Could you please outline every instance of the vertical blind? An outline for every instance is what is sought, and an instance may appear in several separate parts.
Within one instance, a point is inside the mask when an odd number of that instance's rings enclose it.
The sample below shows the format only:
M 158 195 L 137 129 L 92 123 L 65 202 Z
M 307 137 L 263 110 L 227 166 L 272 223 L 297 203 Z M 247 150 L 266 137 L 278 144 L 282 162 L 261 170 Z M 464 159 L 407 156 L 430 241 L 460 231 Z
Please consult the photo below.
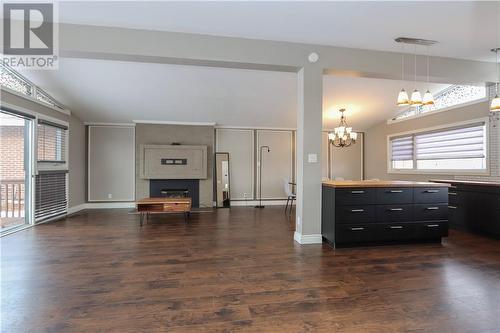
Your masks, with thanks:
M 39 119 L 37 129 L 37 158 L 38 162 L 65 163 L 66 161 L 66 135 L 67 127 L 57 124 L 49 122 Z
M 35 197 L 35 221 L 39 222 L 52 217 L 64 214 L 67 212 L 67 202 L 66 179 L 66 171 L 53 171 L 51 172 L 41 172 L 36 176 Z
M 418 133 L 402 137 L 397 137 L 390 139 L 391 155 L 391 161 L 412 160 L 422 161 L 437 160 L 458 160 L 480 158 L 485 158 L 486 136 L 485 122 L 481 122 L 437 131 Z

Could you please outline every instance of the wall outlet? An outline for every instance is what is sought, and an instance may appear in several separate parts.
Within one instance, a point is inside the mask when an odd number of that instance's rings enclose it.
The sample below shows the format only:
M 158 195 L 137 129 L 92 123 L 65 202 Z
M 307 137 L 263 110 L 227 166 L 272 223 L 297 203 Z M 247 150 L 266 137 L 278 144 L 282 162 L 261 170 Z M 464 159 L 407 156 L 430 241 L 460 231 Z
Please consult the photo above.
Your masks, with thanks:
M 243 195 L 245 200 L 247 197 L 247 193 L 244 193 Z
M 108 199 L 112 199 L 113 195 L 112 194 L 108 194 Z

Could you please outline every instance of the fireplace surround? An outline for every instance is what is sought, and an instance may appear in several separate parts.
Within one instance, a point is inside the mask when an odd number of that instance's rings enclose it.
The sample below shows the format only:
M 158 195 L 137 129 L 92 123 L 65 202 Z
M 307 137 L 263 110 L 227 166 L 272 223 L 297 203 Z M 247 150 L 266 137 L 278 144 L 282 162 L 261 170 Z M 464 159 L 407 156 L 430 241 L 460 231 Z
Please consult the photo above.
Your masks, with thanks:
M 192 201 L 192 207 L 199 207 L 199 179 L 150 179 L 150 197 L 190 197 Z

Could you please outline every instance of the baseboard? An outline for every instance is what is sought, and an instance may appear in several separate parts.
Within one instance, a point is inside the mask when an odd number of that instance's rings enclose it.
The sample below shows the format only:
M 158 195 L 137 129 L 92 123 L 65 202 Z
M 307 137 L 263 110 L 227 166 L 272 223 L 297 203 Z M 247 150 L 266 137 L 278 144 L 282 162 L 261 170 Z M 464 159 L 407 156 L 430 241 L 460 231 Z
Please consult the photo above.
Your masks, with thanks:
M 67 215 L 71 215 L 76 213 L 82 210 L 86 209 L 86 204 L 81 204 L 76 206 L 70 207 L 69 207 L 67 211 Z
M 246 200 L 248 201 L 242 200 L 238 200 L 240 201 L 231 201 L 231 206 L 252 206 L 252 207 L 259 204 L 259 200 Z M 262 201 L 262 205 L 267 206 L 265 205 L 272 206 L 283 205 L 283 207 L 286 203 L 286 199 L 282 200 L 264 200 Z
M 302 245 L 311 244 L 321 244 L 322 242 L 322 236 L 321 234 L 303 235 L 295 231 L 294 236 L 294 240 L 298 243 Z
M 85 209 L 108 209 L 129 208 L 134 208 L 135 206 L 135 202 L 94 202 L 90 203 L 86 203 L 85 205 L 86 205 Z

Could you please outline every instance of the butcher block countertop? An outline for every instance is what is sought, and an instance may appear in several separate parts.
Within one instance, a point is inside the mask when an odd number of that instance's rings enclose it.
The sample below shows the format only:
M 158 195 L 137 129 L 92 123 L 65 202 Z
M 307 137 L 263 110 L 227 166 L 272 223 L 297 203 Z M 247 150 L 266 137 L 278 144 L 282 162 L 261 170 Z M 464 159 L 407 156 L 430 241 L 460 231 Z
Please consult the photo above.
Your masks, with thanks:
M 438 179 L 434 180 L 433 178 L 432 182 L 442 183 L 455 184 L 472 185 L 479 186 L 483 186 L 500 187 L 500 182 L 494 182 L 476 181 L 456 180 L 448 180 Z
M 407 181 L 400 181 L 380 180 L 376 181 L 372 180 L 356 181 L 338 181 L 331 180 L 327 181 L 322 181 L 323 186 L 335 188 L 377 188 L 400 187 L 447 187 L 451 185 L 444 183 L 421 182 Z

